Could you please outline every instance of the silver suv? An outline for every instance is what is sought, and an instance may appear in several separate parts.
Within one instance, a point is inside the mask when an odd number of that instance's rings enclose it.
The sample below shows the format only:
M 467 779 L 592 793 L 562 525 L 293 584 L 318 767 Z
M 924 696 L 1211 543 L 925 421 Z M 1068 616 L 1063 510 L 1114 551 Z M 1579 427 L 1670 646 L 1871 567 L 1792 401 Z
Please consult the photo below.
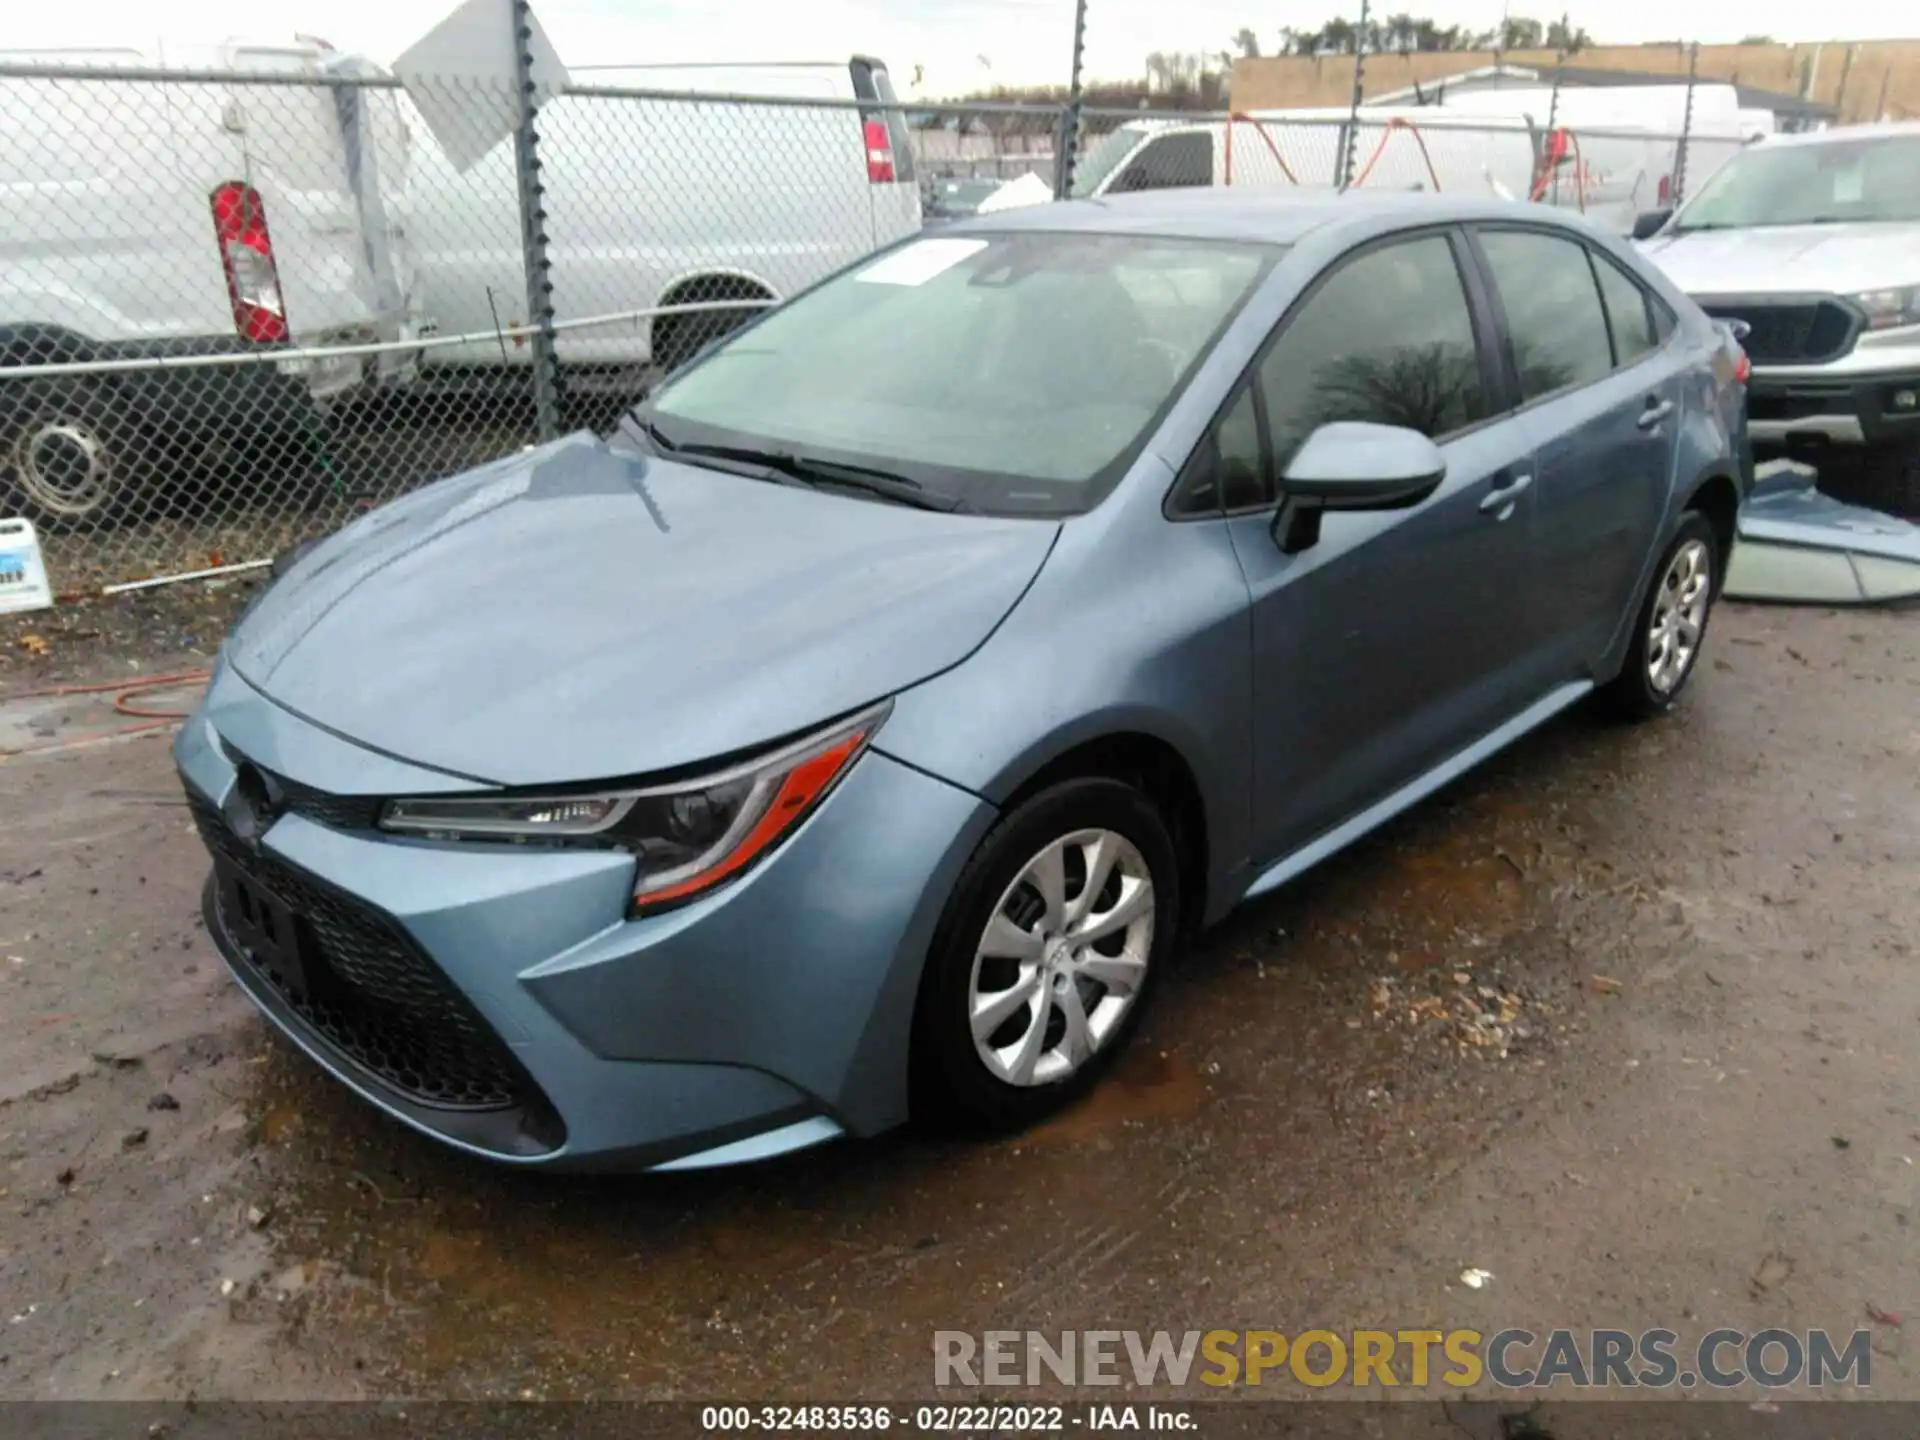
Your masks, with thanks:
M 1819 464 L 1823 485 L 1902 514 L 1920 513 L 1920 123 L 1899 123 L 1777 137 L 1756 143 L 1717 171 L 1676 214 L 1642 216 L 1645 253 L 1714 317 L 1746 324 L 1743 342 L 1753 366 L 1749 392 L 1751 438 L 1760 455 L 1794 453 Z

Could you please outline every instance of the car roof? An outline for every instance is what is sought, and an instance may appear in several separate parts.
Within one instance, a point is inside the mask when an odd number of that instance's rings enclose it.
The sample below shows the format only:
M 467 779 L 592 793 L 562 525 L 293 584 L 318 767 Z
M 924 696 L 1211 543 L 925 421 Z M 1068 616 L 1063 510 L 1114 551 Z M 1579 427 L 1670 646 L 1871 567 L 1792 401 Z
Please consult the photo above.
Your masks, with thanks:
M 1337 191 L 1329 187 L 1278 190 L 1223 187 L 1197 187 L 1018 207 L 976 217 L 955 228 L 971 233 L 1035 231 L 1101 233 L 1290 244 L 1329 224 L 1373 220 L 1376 228 L 1475 219 L 1519 218 L 1578 228 L 1551 208 L 1518 202 L 1409 191 Z

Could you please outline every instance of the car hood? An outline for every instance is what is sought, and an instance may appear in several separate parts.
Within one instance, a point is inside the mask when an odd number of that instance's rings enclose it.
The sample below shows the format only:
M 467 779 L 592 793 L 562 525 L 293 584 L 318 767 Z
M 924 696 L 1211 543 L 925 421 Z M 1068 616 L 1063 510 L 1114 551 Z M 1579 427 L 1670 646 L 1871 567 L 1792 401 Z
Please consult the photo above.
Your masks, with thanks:
M 1701 231 L 1651 239 L 1641 250 L 1689 295 L 1702 296 L 1821 292 L 1847 294 L 1920 282 L 1920 226 L 1892 224 L 1761 227 L 1721 231 Z
M 629 453 L 580 434 L 441 482 L 361 518 L 306 555 L 264 593 L 227 642 L 227 661 L 265 696 L 310 721 L 388 755 L 492 784 L 521 785 L 607 779 L 673 770 L 773 742 L 900 690 L 960 662 L 989 635 L 1031 583 L 1058 533 L 1058 523 L 946 514 L 795 488 Z

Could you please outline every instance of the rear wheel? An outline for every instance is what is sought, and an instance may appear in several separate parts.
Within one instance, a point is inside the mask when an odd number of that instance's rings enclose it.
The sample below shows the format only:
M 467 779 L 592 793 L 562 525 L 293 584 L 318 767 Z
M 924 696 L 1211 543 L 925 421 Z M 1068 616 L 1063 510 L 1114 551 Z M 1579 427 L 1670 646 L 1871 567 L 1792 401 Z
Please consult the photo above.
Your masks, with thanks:
M 129 447 L 137 448 L 125 419 L 102 390 L 81 382 L 58 382 L 31 395 L 0 426 L 0 463 L 9 509 L 26 516 L 43 529 L 73 529 L 106 521 L 123 508 L 132 490 Z
M 1634 638 L 1620 673 L 1600 691 L 1604 706 L 1627 719 L 1648 718 L 1666 713 L 1675 705 L 1694 671 L 1720 584 L 1718 572 L 1719 541 L 1708 518 L 1698 511 L 1688 511 L 1660 560 L 1636 618 Z
M 912 1052 L 915 1114 L 967 1129 L 1015 1130 L 1055 1111 L 1096 1082 L 1130 1035 L 1177 936 L 1180 903 L 1178 869 L 1168 829 L 1148 798 L 1128 785 L 1105 779 L 1079 779 L 1049 788 L 1020 805 L 987 836 L 961 876 L 934 943 L 916 1012 Z
M 741 302 L 739 308 L 722 308 L 656 316 L 653 321 L 652 357 L 662 373 L 670 373 L 699 353 L 703 349 L 753 318 L 774 297 L 761 286 L 739 277 L 717 276 L 684 282 L 660 301 L 663 306 Z

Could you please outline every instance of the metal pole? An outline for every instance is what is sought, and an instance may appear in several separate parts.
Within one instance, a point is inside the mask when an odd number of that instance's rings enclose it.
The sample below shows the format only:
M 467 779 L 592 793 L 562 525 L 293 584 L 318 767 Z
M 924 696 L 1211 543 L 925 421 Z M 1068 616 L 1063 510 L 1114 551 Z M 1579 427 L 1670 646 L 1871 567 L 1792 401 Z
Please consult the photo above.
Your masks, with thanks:
M 1343 191 L 1353 184 L 1356 160 L 1358 115 L 1364 92 L 1364 63 L 1369 16 L 1369 0 L 1361 0 L 1359 22 L 1355 34 L 1355 58 L 1353 87 L 1340 174 L 1339 188 Z
M 517 183 L 528 306 L 537 438 L 543 443 L 556 437 L 559 429 L 558 371 L 555 359 L 551 278 L 538 148 L 536 87 L 532 74 L 532 19 L 528 0 L 508 0 L 514 32 L 515 81 L 518 88 L 519 112 L 514 138 Z
M 1062 116 L 1055 171 L 1055 199 L 1065 199 L 1071 192 L 1082 103 L 1082 78 L 1087 0 L 1076 0 L 1069 92 L 1067 106 Z
M 1683 116 L 1683 127 L 1677 154 L 1671 198 L 1672 205 L 1677 208 L 1684 201 L 1687 162 L 1697 78 L 1698 42 L 1689 46 L 1689 64 Z
M 1551 191 L 1547 197 L 1550 203 L 1558 204 L 1559 168 L 1553 162 L 1553 151 L 1559 102 L 1566 56 L 1565 41 L 1568 19 L 1563 11 L 1562 22 L 1562 45 L 1557 52 L 1554 79 L 1550 94 L 1546 133 L 1544 140 L 1545 150 L 1539 160 L 1547 169 L 1547 174 L 1541 178 L 1551 178 Z

